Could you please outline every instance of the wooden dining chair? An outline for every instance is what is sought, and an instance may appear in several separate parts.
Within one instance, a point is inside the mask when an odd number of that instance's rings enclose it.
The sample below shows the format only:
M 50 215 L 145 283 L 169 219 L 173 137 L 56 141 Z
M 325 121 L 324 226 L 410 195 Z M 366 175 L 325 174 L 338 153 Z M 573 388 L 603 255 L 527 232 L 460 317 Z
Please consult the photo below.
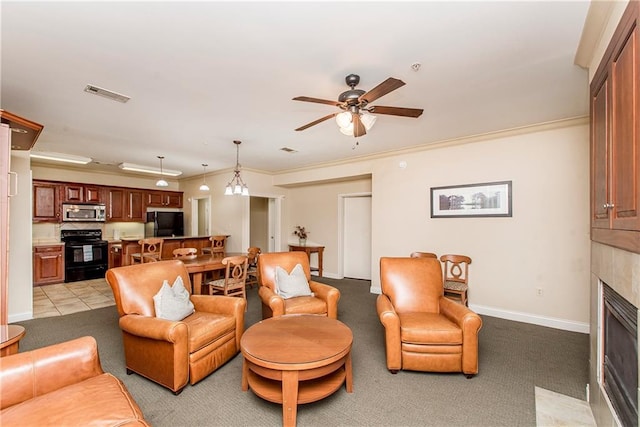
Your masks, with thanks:
M 472 261 L 470 257 L 462 255 L 450 254 L 445 254 L 440 257 L 443 267 L 444 295 L 459 300 L 461 304 L 468 306 L 468 267 Z
M 130 254 L 130 264 L 137 264 L 151 262 L 155 262 L 161 260 L 164 239 L 160 238 L 148 238 L 137 241 L 141 248 L 139 253 L 134 253 Z
M 432 258 L 438 258 L 436 254 L 435 253 L 425 252 L 412 252 L 410 255 L 410 257 L 415 258 L 419 257 Z
M 206 247 L 202 249 L 203 254 L 211 254 L 219 256 L 224 257 L 227 236 L 223 235 L 216 235 L 210 237 L 211 245 L 210 247 Z
M 225 277 L 221 279 L 213 280 L 206 283 L 209 291 L 209 295 L 219 295 L 240 297 L 246 299 L 246 290 L 245 292 L 248 264 L 248 256 L 233 256 L 231 257 L 226 257 L 222 260 L 222 264 L 225 265 Z
M 173 250 L 173 258 L 180 259 L 193 259 L 197 257 L 197 249 L 195 248 L 178 248 Z
M 258 278 L 258 271 L 257 267 L 258 257 L 262 250 L 258 247 L 248 247 L 248 265 L 246 285 L 253 289 L 254 284 L 256 287 L 259 283 Z

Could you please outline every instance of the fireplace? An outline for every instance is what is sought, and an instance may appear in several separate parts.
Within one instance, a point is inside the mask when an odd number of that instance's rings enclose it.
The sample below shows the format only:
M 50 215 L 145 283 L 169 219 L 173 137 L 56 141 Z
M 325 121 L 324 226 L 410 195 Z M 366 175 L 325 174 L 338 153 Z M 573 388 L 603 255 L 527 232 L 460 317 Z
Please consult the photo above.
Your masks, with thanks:
M 627 426 L 638 426 L 638 331 L 637 327 L 638 311 L 636 307 L 603 282 L 602 288 L 603 304 L 603 379 L 604 389 L 622 425 Z

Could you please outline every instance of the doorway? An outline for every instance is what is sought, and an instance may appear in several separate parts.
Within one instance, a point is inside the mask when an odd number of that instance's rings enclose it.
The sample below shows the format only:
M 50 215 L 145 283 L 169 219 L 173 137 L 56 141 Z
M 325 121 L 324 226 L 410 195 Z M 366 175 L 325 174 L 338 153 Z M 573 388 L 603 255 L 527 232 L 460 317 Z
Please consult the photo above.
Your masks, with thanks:
M 191 234 L 193 236 L 210 236 L 211 212 L 211 196 L 204 196 L 197 198 L 193 198 L 191 205 L 192 209 Z
M 367 280 L 371 280 L 371 201 L 371 193 L 360 193 L 356 194 L 340 195 L 341 200 L 339 204 L 341 227 L 341 249 L 342 277 Z
M 275 252 L 280 250 L 280 239 L 281 197 L 272 197 L 250 196 L 248 205 L 249 213 L 249 243 L 247 247 L 259 247 L 262 252 Z

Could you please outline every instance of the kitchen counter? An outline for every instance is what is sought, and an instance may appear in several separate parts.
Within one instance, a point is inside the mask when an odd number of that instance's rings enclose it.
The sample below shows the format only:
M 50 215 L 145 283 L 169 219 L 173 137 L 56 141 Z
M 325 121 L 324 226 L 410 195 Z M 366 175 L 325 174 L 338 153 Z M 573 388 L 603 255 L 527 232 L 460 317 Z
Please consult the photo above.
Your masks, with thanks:
M 198 253 L 202 253 L 202 248 L 212 246 L 208 235 L 204 236 L 184 236 L 162 237 L 164 241 L 162 252 L 162 258 L 167 259 L 173 257 L 173 250 L 186 247 L 197 249 Z M 119 242 L 122 244 L 122 265 L 130 265 L 130 256 L 131 254 L 140 252 L 140 246 L 138 242 L 142 238 L 122 237 Z

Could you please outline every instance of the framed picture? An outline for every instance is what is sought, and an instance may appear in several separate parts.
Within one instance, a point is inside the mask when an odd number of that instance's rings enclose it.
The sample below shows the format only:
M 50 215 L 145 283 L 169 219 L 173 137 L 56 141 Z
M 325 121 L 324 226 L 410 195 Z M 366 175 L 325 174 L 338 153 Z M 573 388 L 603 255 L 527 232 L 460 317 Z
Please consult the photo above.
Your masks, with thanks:
M 462 217 L 512 217 L 512 181 L 495 182 L 431 188 L 431 218 Z

